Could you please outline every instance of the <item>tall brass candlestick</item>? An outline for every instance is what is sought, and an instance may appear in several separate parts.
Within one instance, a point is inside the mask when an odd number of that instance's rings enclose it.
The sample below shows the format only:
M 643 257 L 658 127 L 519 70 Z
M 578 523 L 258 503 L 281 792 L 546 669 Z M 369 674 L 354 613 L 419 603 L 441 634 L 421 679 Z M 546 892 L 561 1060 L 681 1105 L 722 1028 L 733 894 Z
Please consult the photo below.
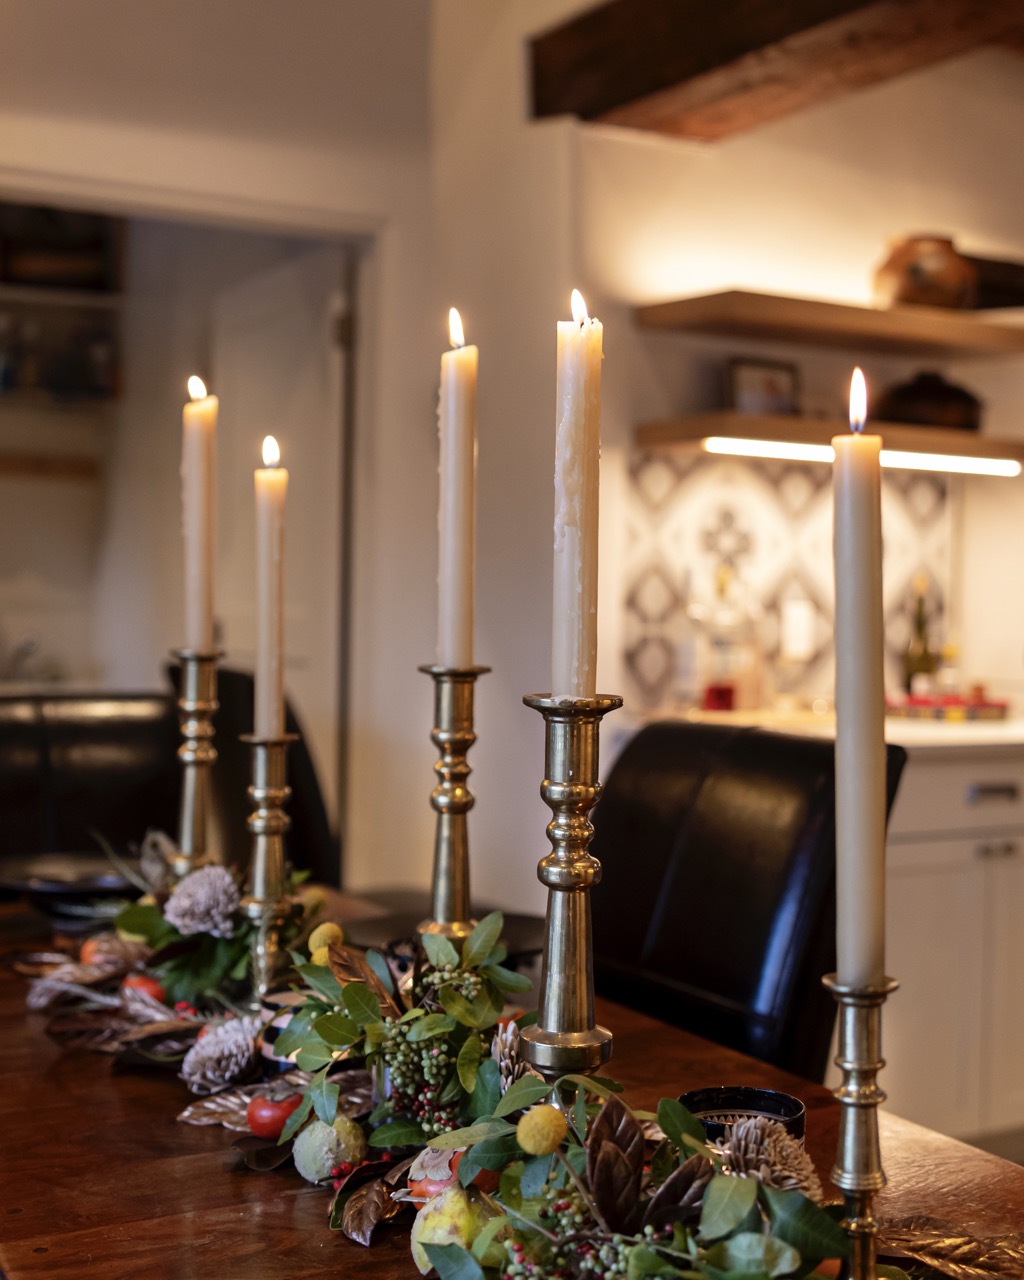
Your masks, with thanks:
M 473 723 L 474 688 L 477 676 L 490 671 L 488 667 L 449 668 L 435 665 L 418 668 L 434 679 L 434 727 L 430 736 L 441 755 L 433 767 L 439 779 L 431 794 L 431 804 L 436 813 L 432 887 L 432 915 L 418 926 L 420 933 L 438 933 L 450 938 L 462 938 L 472 932 L 467 815 L 476 800 L 466 784 L 471 770 L 467 760 L 468 751 L 476 739 Z
M 283 838 L 291 824 L 284 807 L 292 792 L 287 782 L 287 748 L 297 735 L 287 734 L 271 739 L 245 735 L 241 738 L 253 748 L 253 780 L 247 792 L 255 807 L 246 822 L 254 837 L 247 892 L 241 904 L 246 915 L 258 925 L 252 953 L 253 1001 L 255 1006 L 266 996 L 280 967 L 279 931 L 288 914 L 286 893 L 287 871 Z
M 587 850 L 594 829 L 588 816 L 601 791 L 598 779 L 599 731 L 602 716 L 623 704 L 619 696 L 600 695 L 590 698 L 558 698 L 534 694 L 523 701 L 543 714 L 546 729 L 545 776 L 540 793 L 555 815 L 546 830 L 553 850 L 539 862 L 538 877 L 548 888 L 547 924 L 537 1024 L 521 1031 L 524 1058 L 550 1083 L 566 1073 L 592 1073 L 611 1055 L 612 1034 L 595 1023 L 590 888 L 600 881 L 601 865 Z
M 877 1074 L 885 1064 L 881 1052 L 881 1006 L 899 984 L 888 978 L 879 986 L 859 988 L 840 985 L 834 973 L 822 979 L 839 1004 L 838 1052 L 835 1060 L 843 1079 L 834 1092 L 841 1105 L 839 1145 L 831 1179 L 844 1193 L 846 1212 L 842 1224 L 849 1236 L 851 1249 L 847 1272 L 851 1280 L 877 1280 L 877 1223 L 873 1214 L 873 1196 L 887 1184 L 881 1160 L 877 1111 L 886 1096 L 877 1083 Z
M 184 648 L 174 653 L 181 666 L 181 681 L 178 701 L 180 725 L 183 742 L 178 751 L 183 770 L 179 819 L 178 852 L 171 860 L 172 871 L 179 880 L 202 863 L 220 860 L 208 851 L 207 840 L 210 805 L 210 771 L 217 758 L 212 717 L 217 708 L 217 662 L 222 655 L 220 651 L 202 652 Z

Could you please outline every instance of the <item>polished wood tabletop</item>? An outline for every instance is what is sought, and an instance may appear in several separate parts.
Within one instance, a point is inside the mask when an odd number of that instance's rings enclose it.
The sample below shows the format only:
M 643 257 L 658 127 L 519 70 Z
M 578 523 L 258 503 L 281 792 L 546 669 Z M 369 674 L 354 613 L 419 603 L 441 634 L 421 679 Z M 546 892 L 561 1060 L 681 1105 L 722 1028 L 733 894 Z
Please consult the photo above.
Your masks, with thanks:
M 415 1280 L 406 1227 L 384 1227 L 368 1250 L 327 1229 L 328 1193 L 305 1183 L 290 1166 L 271 1173 L 255 1173 L 243 1167 L 227 1130 L 175 1123 L 190 1098 L 181 1082 L 169 1072 L 132 1069 L 114 1072 L 110 1057 L 85 1051 L 64 1051 L 44 1035 L 44 1017 L 25 1013 L 23 981 L 6 973 L 0 980 L 0 1042 L 4 1085 L 0 1098 L 0 1273 L 7 1280 L 262 1280 L 344 1276 L 353 1280 Z M 878 1202 L 882 1217 L 927 1213 L 982 1237 L 1020 1231 L 1024 1222 L 1024 1169 L 893 1117 L 883 1116 L 883 1157 L 891 1183 Z M 710 1084 L 743 1083 L 783 1089 L 804 1099 L 808 1107 L 807 1146 L 822 1174 L 827 1175 L 836 1149 L 838 1106 L 826 1090 L 615 1005 L 600 1005 L 599 1019 L 616 1033 L 610 1073 L 623 1082 L 632 1105 L 651 1108 L 659 1097 Z

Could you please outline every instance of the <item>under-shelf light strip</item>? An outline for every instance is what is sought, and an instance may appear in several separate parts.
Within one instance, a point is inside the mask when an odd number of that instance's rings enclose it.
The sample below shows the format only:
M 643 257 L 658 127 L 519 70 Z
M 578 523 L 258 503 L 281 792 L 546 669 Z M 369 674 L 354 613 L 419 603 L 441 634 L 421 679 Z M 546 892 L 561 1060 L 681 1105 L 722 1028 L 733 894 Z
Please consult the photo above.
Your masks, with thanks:
M 890 450 L 882 448 L 880 460 L 883 467 L 1013 478 L 1020 475 L 1022 468 L 1019 462 L 1009 459 L 984 458 Z M 834 451 L 830 445 L 802 444 L 716 436 L 709 436 L 701 441 L 703 449 L 709 453 L 790 461 L 833 463 Z

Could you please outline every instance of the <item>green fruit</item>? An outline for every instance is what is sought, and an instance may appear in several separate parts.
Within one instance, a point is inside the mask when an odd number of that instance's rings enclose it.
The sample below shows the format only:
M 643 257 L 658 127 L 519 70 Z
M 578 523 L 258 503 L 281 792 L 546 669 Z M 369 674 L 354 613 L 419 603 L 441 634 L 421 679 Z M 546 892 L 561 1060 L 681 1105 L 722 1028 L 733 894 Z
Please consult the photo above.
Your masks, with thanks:
M 456 1184 L 446 1189 L 426 1202 L 418 1211 L 411 1230 L 411 1250 L 413 1259 L 421 1274 L 425 1275 L 432 1270 L 432 1265 L 424 1249 L 425 1245 L 439 1245 L 458 1244 L 468 1248 L 490 1216 L 478 1193 L 466 1190 Z
M 366 1143 L 361 1128 L 348 1117 L 338 1116 L 333 1125 L 328 1125 L 319 1120 L 314 1120 L 299 1132 L 293 1144 L 293 1159 L 297 1170 L 306 1180 L 316 1183 L 331 1179 L 333 1168 L 343 1163 L 359 1164 L 366 1154 Z
M 367 1142 L 363 1129 L 356 1121 L 345 1115 L 339 1114 L 335 1119 L 332 1126 L 339 1139 L 339 1159 L 334 1162 L 338 1164 L 346 1162 L 356 1165 L 363 1161 L 367 1152 Z

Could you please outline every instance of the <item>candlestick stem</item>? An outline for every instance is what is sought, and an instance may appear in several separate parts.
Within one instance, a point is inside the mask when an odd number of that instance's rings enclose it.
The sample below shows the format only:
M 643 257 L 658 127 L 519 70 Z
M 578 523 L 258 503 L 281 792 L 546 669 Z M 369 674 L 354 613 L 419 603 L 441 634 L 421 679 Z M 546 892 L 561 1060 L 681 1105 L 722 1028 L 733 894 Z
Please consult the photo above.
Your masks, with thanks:
M 546 831 L 553 850 L 539 862 L 538 877 L 548 890 L 547 923 L 537 1024 L 521 1031 L 524 1058 L 550 1083 L 566 1073 L 593 1073 L 611 1054 L 612 1034 L 595 1023 L 590 889 L 600 881 L 601 865 L 587 850 L 594 829 L 588 816 L 601 791 L 598 779 L 599 731 L 602 716 L 623 705 L 620 696 L 598 695 L 589 699 L 529 695 L 523 701 L 541 713 L 546 723 L 545 777 L 539 790 L 554 816 Z
M 217 758 L 214 742 L 213 715 L 217 709 L 217 662 L 222 655 L 220 651 L 199 652 L 188 648 L 173 652 L 182 669 L 178 702 L 180 728 L 183 741 L 177 752 L 182 765 L 182 786 L 179 816 L 178 852 L 171 860 L 171 870 L 178 880 L 203 863 L 219 861 L 218 856 L 207 848 L 211 787 L 211 769 Z
M 841 985 L 833 973 L 823 979 L 839 1005 L 838 1051 L 835 1061 L 843 1076 L 834 1093 L 841 1105 L 839 1145 L 831 1179 L 844 1193 L 846 1212 L 842 1223 L 851 1241 L 846 1274 L 850 1280 L 877 1280 L 877 1224 L 873 1212 L 874 1195 L 887 1184 L 881 1160 L 877 1111 L 886 1096 L 877 1083 L 877 1074 L 886 1063 L 881 1054 L 881 1016 L 883 1003 L 899 984 L 887 977 L 877 986 L 856 987 Z
M 286 781 L 288 746 L 297 736 L 288 734 L 275 738 L 264 738 L 244 734 L 241 740 L 250 743 L 253 751 L 253 780 L 247 792 L 255 807 L 246 822 L 254 838 L 246 895 L 241 904 L 243 912 L 258 925 L 252 948 L 252 979 L 254 1008 L 265 997 L 281 967 L 279 939 L 280 929 L 289 914 L 286 892 L 287 866 L 284 850 L 284 836 L 291 824 L 284 807 L 292 792 Z
M 418 926 L 419 933 L 437 933 L 452 939 L 467 936 L 472 930 L 467 814 L 476 801 L 466 782 L 471 771 L 467 761 L 468 750 L 476 740 L 473 723 L 474 691 L 476 678 L 491 669 L 484 666 L 459 668 L 429 665 L 418 668 L 434 679 L 434 727 L 430 736 L 440 755 L 434 767 L 438 780 L 431 794 L 431 804 L 436 813 L 431 902 L 431 916 Z

